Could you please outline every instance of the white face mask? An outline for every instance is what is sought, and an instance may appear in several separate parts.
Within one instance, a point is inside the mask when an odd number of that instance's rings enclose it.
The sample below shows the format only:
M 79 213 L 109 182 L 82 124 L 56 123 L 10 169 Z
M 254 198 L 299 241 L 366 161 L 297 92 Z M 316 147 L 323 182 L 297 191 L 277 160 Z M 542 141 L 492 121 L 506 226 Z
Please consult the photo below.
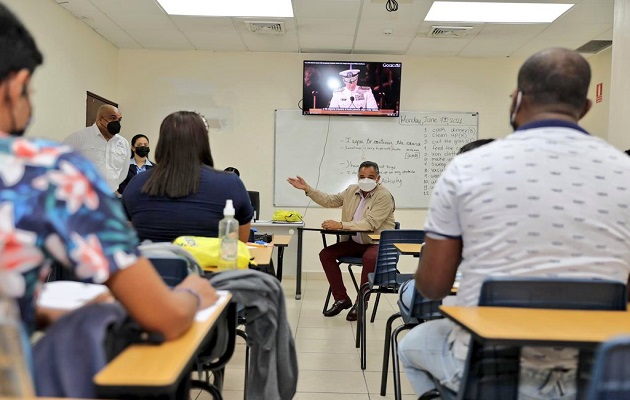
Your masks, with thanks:
M 358 181 L 359 188 L 363 191 L 365 192 L 369 192 L 375 189 L 377 185 L 377 182 L 373 179 L 367 178 L 363 178 Z

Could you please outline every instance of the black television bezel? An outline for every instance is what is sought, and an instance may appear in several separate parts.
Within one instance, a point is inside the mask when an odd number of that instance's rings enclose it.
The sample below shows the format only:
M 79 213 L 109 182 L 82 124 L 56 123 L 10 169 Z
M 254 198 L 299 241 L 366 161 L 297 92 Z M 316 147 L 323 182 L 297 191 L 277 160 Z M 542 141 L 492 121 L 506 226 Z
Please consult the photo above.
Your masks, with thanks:
M 304 60 L 302 71 L 302 98 L 301 107 L 303 115 L 327 115 L 384 117 L 399 117 L 400 113 L 400 101 L 402 73 L 402 62 L 378 61 L 346 61 L 324 60 Z M 392 95 L 383 94 L 377 97 L 384 99 L 389 108 L 379 106 L 379 111 L 372 111 L 349 109 L 329 109 L 326 107 L 309 107 L 314 100 L 306 99 L 308 91 L 305 81 L 306 70 L 308 66 L 319 65 L 326 66 L 330 66 L 335 73 L 326 76 L 334 76 L 340 79 L 339 72 L 352 68 L 357 67 L 364 73 L 367 64 L 372 65 L 381 64 L 382 67 L 394 71 L 398 71 L 397 75 L 395 74 L 390 85 L 393 91 Z M 326 86 L 326 79 L 320 75 L 318 93 L 324 86 L 331 96 L 323 96 L 324 100 L 328 99 L 327 104 L 328 105 L 332 96 L 333 89 Z M 363 86 L 370 86 L 374 95 L 374 82 L 368 82 L 368 85 L 360 85 Z M 359 84 L 366 82 L 360 80 Z M 324 67 L 319 68 L 320 72 Z

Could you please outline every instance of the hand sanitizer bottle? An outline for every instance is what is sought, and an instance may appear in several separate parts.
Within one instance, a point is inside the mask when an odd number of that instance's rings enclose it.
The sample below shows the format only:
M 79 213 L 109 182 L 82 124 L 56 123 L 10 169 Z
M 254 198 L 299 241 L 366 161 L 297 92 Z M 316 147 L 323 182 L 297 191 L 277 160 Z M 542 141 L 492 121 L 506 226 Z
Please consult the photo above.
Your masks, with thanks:
M 234 218 L 235 212 L 232 199 L 227 199 L 224 211 L 224 218 L 219 223 L 219 237 L 221 240 L 221 256 L 218 267 L 219 271 L 234 269 L 236 269 L 237 265 L 239 230 L 239 226 L 238 221 Z

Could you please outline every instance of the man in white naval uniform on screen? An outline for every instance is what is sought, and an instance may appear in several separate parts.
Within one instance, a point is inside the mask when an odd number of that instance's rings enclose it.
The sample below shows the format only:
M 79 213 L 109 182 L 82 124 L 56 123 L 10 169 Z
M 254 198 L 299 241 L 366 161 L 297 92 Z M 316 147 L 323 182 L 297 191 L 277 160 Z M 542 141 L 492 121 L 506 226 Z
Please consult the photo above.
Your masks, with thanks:
M 356 69 L 350 69 L 339 72 L 346 87 L 336 89 L 333 91 L 333 95 L 330 103 L 329 108 L 333 108 L 352 109 L 374 111 L 379 110 L 375 99 L 370 87 L 366 86 L 357 86 L 358 76 L 360 70 Z

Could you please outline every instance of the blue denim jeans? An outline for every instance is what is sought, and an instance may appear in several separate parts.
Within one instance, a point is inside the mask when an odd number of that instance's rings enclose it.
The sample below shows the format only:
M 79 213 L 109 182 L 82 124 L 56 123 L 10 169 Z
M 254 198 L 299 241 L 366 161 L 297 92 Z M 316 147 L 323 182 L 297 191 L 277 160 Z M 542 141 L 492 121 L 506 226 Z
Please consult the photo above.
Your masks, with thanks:
M 446 319 L 424 322 L 411 330 L 400 343 L 398 352 L 405 372 L 415 392 L 419 396 L 426 392 L 435 388 L 432 377 L 436 379 L 443 385 L 455 391 L 458 390 L 463 374 L 465 362 L 454 357 L 448 342 L 449 333 L 454 327 L 453 323 Z

